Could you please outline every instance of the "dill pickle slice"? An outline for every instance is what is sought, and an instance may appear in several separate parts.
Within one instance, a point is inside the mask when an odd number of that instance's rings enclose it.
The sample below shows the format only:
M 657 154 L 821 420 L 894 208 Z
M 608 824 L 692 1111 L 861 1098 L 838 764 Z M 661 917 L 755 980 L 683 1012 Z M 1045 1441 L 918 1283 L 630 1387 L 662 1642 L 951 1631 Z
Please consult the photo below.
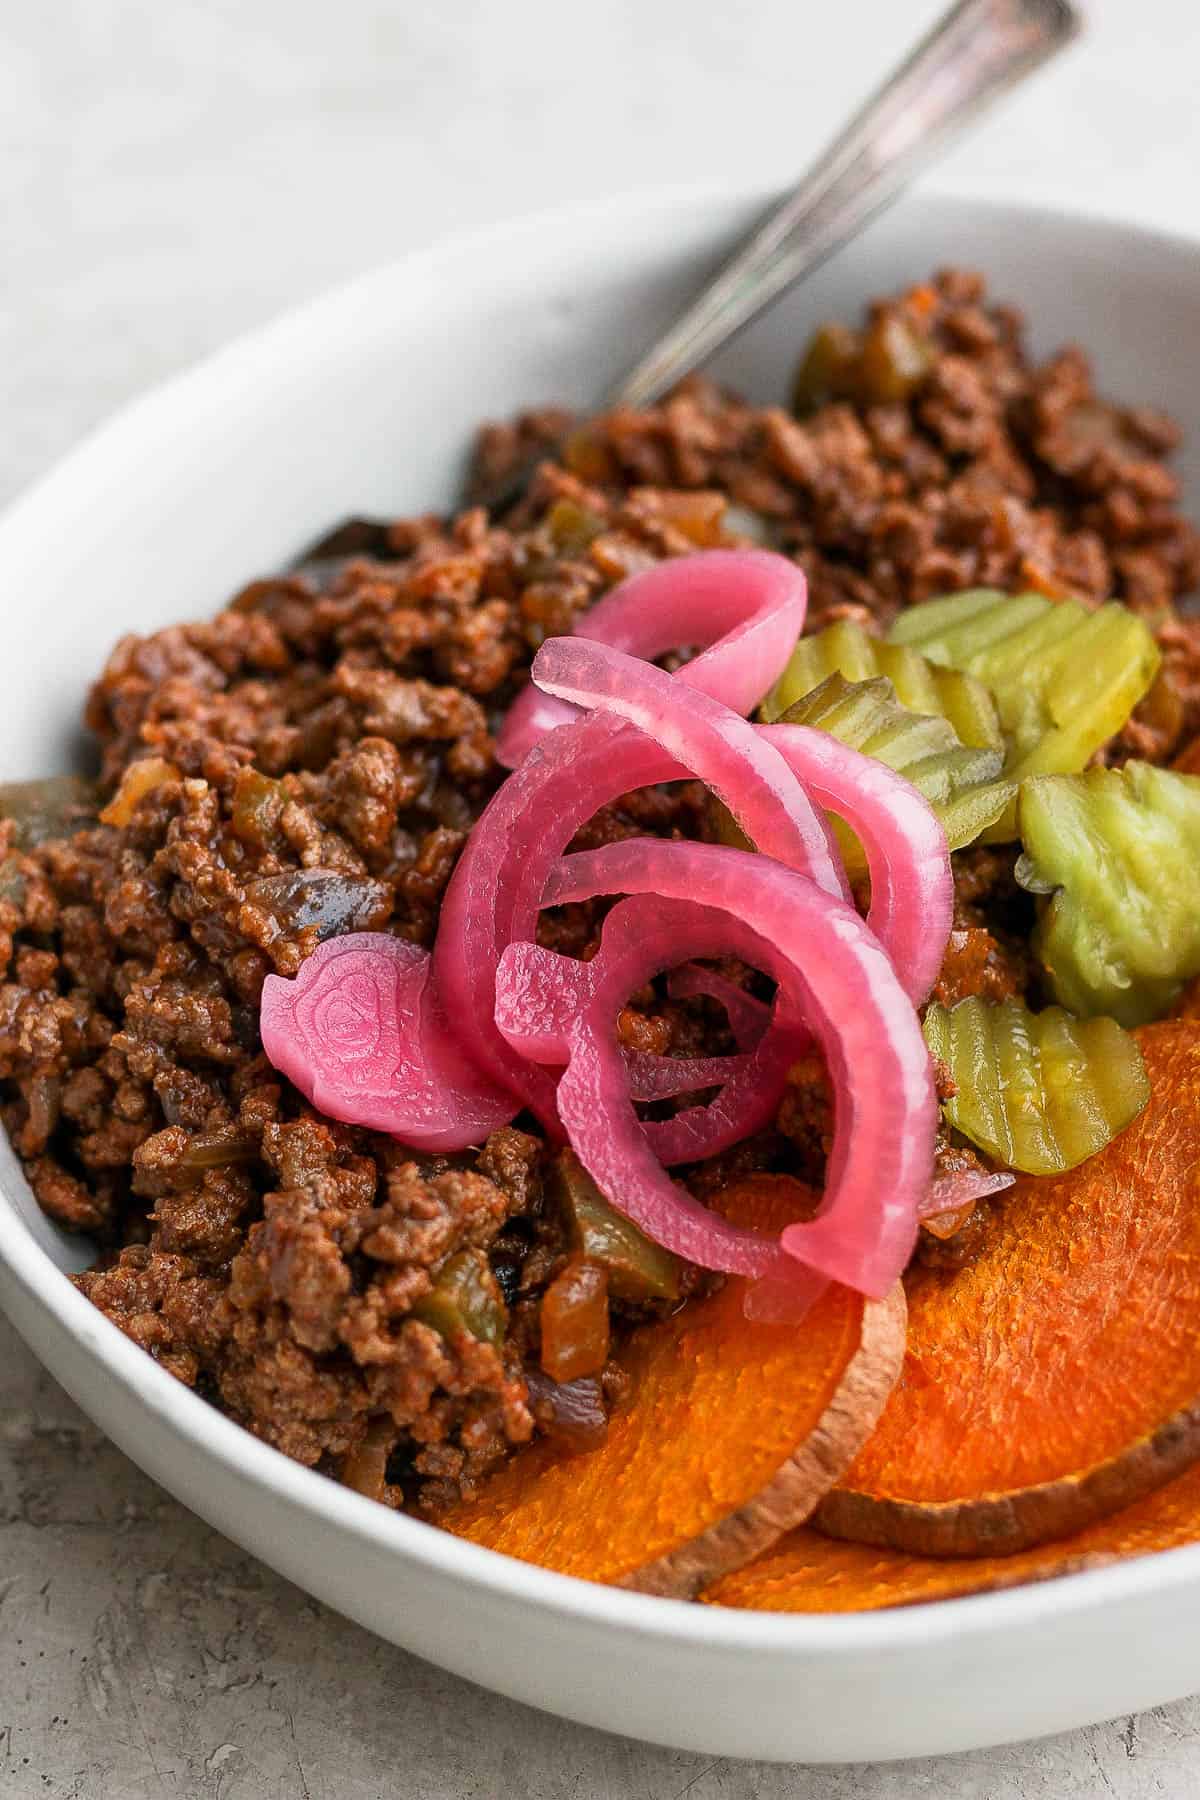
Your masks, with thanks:
M 1024 783 L 1018 814 L 1024 851 L 1017 868 L 1018 879 L 1028 890 L 1046 896 L 1034 940 L 1057 999 L 1081 1015 L 1108 1014 L 1129 1027 L 1163 1015 L 1188 980 L 1200 973 L 1200 912 L 1195 899 L 1200 853 L 1200 778 L 1132 761 L 1119 770 L 1095 768 L 1079 774 L 1036 777 Z
M 1031 1030 L 1034 1016 L 1016 1005 L 1006 1011 L 999 1030 L 993 1030 L 999 1089 L 1012 1142 L 1011 1158 L 1014 1164 L 1026 1169 L 1054 1169 L 1059 1159 L 1058 1139 L 1048 1115 L 1054 1103 L 1050 1079 L 1043 1080 L 1042 1061 Z
M 820 632 L 798 641 L 787 667 L 760 707 L 761 718 L 771 723 L 779 718 L 788 708 L 817 688 L 829 675 L 837 673 L 853 684 L 884 676 L 889 679 L 901 704 L 912 712 L 948 718 L 962 744 L 982 748 L 1000 748 L 1004 741 L 995 704 L 985 686 L 971 675 L 939 665 L 912 648 L 872 637 L 853 621 L 840 619 Z
M 995 702 L 987 688 L 973 676 L 956 670 L 930 665 L 934 670 L 940 710 L 953 726 L 964 745 L 986 748 L 996 748 L 1002 745 L 1003 737 Z M 893 649 L 905 648 L 900 646 L 888 646 Z
M 1075 601 L 1054 602 L 1034 593 L 1010 597 L 993 590 L 979 589 L 919 604 L 902 612 L 889 631 L 892 643 L 917 649 L 934 663 L 951 667 L 976 678 L 992 692 L 1010 749 L 1005 772 L 1016 782 L 1038 774 L 1073 773 L 1084 768 L 1096 751 L 1120 730 L 1155 678 L 1161 657 L 1145 622 L 1116 601 L 1090 612 Z M 1012 835 L 1016 818 L 1008 817 L 989 836 Z
M 935 1002 L 927 1010 L 923 1027 L 929 1052 L 947 1068 L 957 1090 L 942 1106 L 947 1122 L 995 1160 L 1017 1170 L 1037 1175 L 1058 1174 L 1088 1159 L 1126 1127 L 1144 1107 L 1151 1091 L 1140 1050 L 1134 1039 L 1111 1017 L 1078 1020 L 1058 1006 L 1034 1014 L 1012 998 L 996 1003 L 973 995 L 948 1009 Z
M 836 670 L 782 714 L 780 722 L 824 729 L 845 744 L 880 761 L 910 781 L 929 802 L 944 827 L 951 850 L 970 844 L 1011 805 L 1016 791 L 1012 783 L 1000 778 L 1001 750 L 962 745 L 948 718 L 914 713 L 899 701 L 890 681 L 883 675 L 852 683 Z M 861 846 L 840 820 L 833 821 L 851 878 L 865 872 L 866 865 Z

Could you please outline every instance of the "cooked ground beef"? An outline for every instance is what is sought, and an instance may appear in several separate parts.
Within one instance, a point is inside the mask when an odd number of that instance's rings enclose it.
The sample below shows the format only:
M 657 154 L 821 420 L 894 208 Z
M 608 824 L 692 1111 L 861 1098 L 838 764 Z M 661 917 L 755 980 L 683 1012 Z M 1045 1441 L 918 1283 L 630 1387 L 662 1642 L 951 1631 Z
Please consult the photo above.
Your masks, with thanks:
M 101 747 L 101 815 L 80 789 L 51 783 L 34 804 L 11 797 L 0 866 L 0 1061 L 4 1120 L 47 1214 L 97 1240 L 99 1259 L 78 1285 L 139 1345 L 265 1440 L 394 1504 L 437 1511 L 549 1418 L 531 1405 L 523 1370 L 537 1358 L 540 1298 L 568 1257 L 561 1222 L 544 1194 L 545 1150 L 533 1132 L 503 1129 L 475 1157 L 417 1157 L 387 1138 L 318 1117 L 264 1060 L 256 1028 L 260 990 L 269 971 L 290 975 L 319 941 L 342 930 L 383 928 L 428 945 L 463 837 L 499 779 L 491 734 L 544 636 L 562 632 L 607 588 L 650 561 L 749 536 L 798 556 L 810 576 L 813 625 L 846 615 L 879 629 L 905 604 L 976 583 L 1098 601 L 1115 593 L 1152 620 L 1166 657 L 1160 681 L 1111 751 L 1200 767 L 1200 628 L 1174 607 L 1200 580 L 1200 538 L 1176 511 L 1176 485 L 1164 462 L 1176 432 L 1158 412 L 1098 400 L 1078 349 L 1031 366 L 1013 309 L 988 305 L 979 277 L 954 271 L 873 309 L 862 333 L 824 332 L 800 371 L 798 411 L 753 408 L 697 378 L 648 413 L 616 413 L 571 431 L 511 515 L 408 519 L 365 535 L 367 549 L 250 585 L 215 620 L 121 641 L 93 689 L 86 718 Z M 1010 852 L 977 850 L 957 857 L 958 910 L 939 995 L 1037 993 Z M 690 1177 L 699 1195 L 744 1169 L 785 1168 L 819 1182 L 831 1127 L 822 1070 L 800 1068 L 773 1129 Z M 414 1314 L 448 1257 L 471 1254 L 510 1310 L 503 1344 L 445 1336 Z M 619 1024 L 630 1047 L 685 1055 L 730 1048 L 721 1010 L 705 1000 L 668 1001 L 655 988 L 633 997 Z M 586 828 L 590 845 L 633 833 L 704 835 L 712 826 L 703 789 L 687 783 L 626 798 Z M 569 431 L 565 416 L 543 412 L 482 432 L 476 467 L 481 481 Z M 545 942 L 580 956 L 594 944 L 602 908 L 588 905 L 544 915 Z M 610 1406 L 624 1389 L 616 1360 L 596 1388 Z M 942 1259 L 962 1254 L 968 1232 L 926 1250 Z M 614 1306 L 614 1344 L 638 1312 Z M 972 1153 L 944 1144 L 946 1167 Z

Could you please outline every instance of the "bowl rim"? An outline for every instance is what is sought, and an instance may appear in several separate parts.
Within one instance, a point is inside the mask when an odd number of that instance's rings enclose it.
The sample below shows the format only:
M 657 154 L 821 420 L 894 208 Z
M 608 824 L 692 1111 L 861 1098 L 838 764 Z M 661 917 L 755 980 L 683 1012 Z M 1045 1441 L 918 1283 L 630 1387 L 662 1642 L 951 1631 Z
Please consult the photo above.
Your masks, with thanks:
M 1146 1554 L 1115 1565 L 992 1592 L 857 1613 L 773 1613 L 718 1607 L 634 1593 L 545 1570 L 452 1536 L 434 1525 L 384 1507 L 285 1457 L 175 1379 L 85 1299 L 18 1217 L 18 1231 L 0 1233 L 0 1262 L 32 1305 L 45 1311 L 82 1356 L 98 1360 L 109 1377 L 199 1453 L 293 1506 L 460 1585 L 557 1618 L 687 1648 L 846 1658 L 1032 1629 L 1049 1616 L 1087 1615 L 1129 1598 L 1147 1598 L 1200 1575 L 1200 1544 Z M 777 191 L 761 184 L 682 184 L 621 192 L 593 202 L 542 209 L 438 239 L 366 271 L 263 323 L 124 404 L 11 501 L 0 516 L 0 555 L 27 533 L 35 536 L 66 491 L 86 492 L 96 463 L 117 448 L 128 459 L 170 419 L 203 398 L 214 382 L 293 361 L 293 345 L 342 318 L 352 325 L 355 309 L 378 286 L 419 270 L 447 274 L 457 262 L 475 260 L 492 246 L 627 217 L 631 222 L 686 208 L 762 208 Z M 932 189 L 907 203 L 991 220 L 999 232 L 1037 218 L 1043 226 L 1062 224 L 1194 259 L 1200 236 L 1150 227 L 1099 211 L 1076 212 L 1020 201 L 980 200 Z

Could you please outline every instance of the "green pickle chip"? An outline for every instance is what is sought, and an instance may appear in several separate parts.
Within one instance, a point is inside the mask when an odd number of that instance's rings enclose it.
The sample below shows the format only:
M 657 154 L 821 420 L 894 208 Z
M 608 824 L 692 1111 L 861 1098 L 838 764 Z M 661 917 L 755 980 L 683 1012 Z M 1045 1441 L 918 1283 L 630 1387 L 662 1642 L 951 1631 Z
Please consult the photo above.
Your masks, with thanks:
M 1138 1043 L 1109 1016 L 1078 1020 L 1058 1006 L 1034 1014 L 1012 998 L 996 1003 L 973 995 L 949 1009 L 935 1002 L 926 1010 L 924 1031 L 930 1054 L 946 1067 L 957 1090 L 943 1105 L 944 1116 L 952 1126 L 1001 1165 L 1036 1175 L 1058 1174 L 1079 1164 L 1102 1148 L 1138 1115 L 1150 1097 L 1149 1083 Z
M 1039 774 L 1075 773 L 1085 768 L 1096 751 L 1119 731 L 1152 684 L 1160 664 L 1160 654 L 1144 621 L 1117 601 L 1090 611 L 1075 601 L 1052 601 L 1039 594 L 1006 595 L 986 588 L 917 604 L 898 615 L 889 634 L 892 644 L 917 649 L 932 662 L 971 675 L 991 690 L 1010 749 L 1006 772 L 1015 782 Z M 995 839 L 1016 836 L 1014 810 L 989 835 Z
M 1186 981 L 1200 973 L 1200 920 L 1196 874 L 1200 861 L 1200 778 L 1133 761 L 1118 770 L 1096 768 L 1072 776 L 1047 776 L 1027 781 L 1020 796 L 1020 827 L 1025 852 L 1017 866 L 1018 881 L 1046 897 L 1034 941 L 1058 999 L 1080 1015 L 1108 1014 L 1130 1027 L 1166 1013 Z
M 999 778 L 1003 758 L 1000 749 L 965 745 L 947 717 L 915 712 L 899 700 L 891 680 L 882 676 L 851 682 L 835 670 L 783 713 L 779 721 L 824 730 L 841 742 L 883 763 L 910 781 L 928 801 L 944 827 L 950 850 L 959 849 L 976 840 L 1008 807 L 1016 791 L 1013 783 Z M 834 824 L 849 874 L 854 878 L 866 869 L 861 847 L 848 828 L 835 818 Z
M 799 639 L 786 668 L 760 708 L 760 717 L 771 723 L 835 672 L 854 684 L 882 676 L 889 680 L 900 703 L 913 712 L 947 718 L 963 746 L 1002 749 L 1003 739 L 996 706 L 986 688 L 970 675 L 936 665 L 917 651 L 870 636 L 859 624 L 841 619 L 813 636 Z

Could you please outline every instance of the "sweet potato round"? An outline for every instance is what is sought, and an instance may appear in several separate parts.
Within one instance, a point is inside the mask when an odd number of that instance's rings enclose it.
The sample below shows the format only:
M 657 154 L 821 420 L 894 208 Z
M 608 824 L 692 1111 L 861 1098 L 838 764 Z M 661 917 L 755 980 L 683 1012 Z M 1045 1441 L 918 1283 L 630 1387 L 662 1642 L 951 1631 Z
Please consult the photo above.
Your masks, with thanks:
M 867 1611 L 957 1597 L 1034 1582 L 1200 1541 L 1200 1468 L 1198 1464 L 1140 1502 L 1065 1539 L 1011 1555 L 955 1559 L 919 1557 L 829 1538 L 808 1526 L 792 1532 L 752 1564 L 718 1581 L 702 1597 L 707 1604 L 755 1610 L 816 1613 Z
M 843 1287 L 830 1287 L 800 1324 L 767 1324 L 745 1318 L 743 1281 L 729 1280 L 720 1292 L 635 1333 L 626 1355 L 636 1383 L 631 1404 L 613 1418 L 602 1447 L 571 1458 L 544 1440 L 511 1460 L 474 1500 L 440 1522 L 474 1542 L 564 1573 L 658 1594 L 691 1597 L 720 1574 L 744 1564 L 810 1513 L 870 1434 L 899 1371 L 904 1343 L 904 1300 L 899 1285 L 885 1301 L 871 1304 Z M 785 1178 L 757 1178 L 724 1197 L 722 1210 L 739 1221 L 776 1231 L 801 1211 L 808 1192 Z
M 871 1440 L 816 1515 L 819 1527 L 832 1535 L 927 1556 L 972 1556 L 1012 1552 L 1067 1535 L 1145 1495 L 1200 1457 L 1200 1043 L 1200 1026 L 1170 1021 L 1138 1032 L 1154 1091 L 1144 1114 L 1100 1154 L 1062 1177 L 1023 1179 L 993 1214 L 989 1236 L 976 1262 L 957 1273 L 918 1269 L 908 1279 L 910 1326 L 904 1373 Z

